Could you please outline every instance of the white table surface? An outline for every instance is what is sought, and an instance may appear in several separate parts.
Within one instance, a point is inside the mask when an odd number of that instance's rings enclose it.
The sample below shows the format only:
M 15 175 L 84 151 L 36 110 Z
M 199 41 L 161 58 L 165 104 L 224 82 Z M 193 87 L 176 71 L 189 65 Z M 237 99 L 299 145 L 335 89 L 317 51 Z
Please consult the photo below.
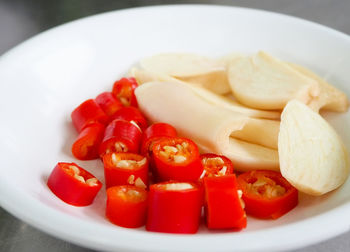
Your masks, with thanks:
M 350 0 L 268 0 L 196 1 L 172 1 L 138 0 L 124 1 L 102 0 L 58 0 L 54 1 L 40 0 L 0 0 L 0 55 L 26 39 L 54 26 L 79 18 L 106 11 L 139 6 L 162 4 L 183 3 L 206 3 L 239 6 L 267 10 L 291 15 L 307 19 L 325 25 L 343 32 L 350 35 Z M 74 252 L 86 252 L 92 250 L 80 247 L 55 238 L 40 231 L 15 218 L 0 207 L 0 251 L 13 252 L 27 251 Z M 350 232 L 331 239 L 308 247 L 294 250 L 296 252 L 324 252 L 328 251 L 337 252 L 350 251 Z

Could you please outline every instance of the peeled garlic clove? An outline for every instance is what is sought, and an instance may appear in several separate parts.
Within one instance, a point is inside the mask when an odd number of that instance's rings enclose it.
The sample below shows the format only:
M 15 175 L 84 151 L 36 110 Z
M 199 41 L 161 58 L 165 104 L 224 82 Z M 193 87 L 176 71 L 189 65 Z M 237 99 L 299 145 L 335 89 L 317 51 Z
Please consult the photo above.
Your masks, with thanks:
M 281 123 L 278 141 L 280 168 L 282 175 L 294 186 L 299 190 L 310 195 L 322 195 L 337 188 L 344 183 L 349 174 L 349 166 L 348 155 L 344 146 L 340 138 L 335 131 L 321 116 L 299 101 L 293 100 L 288 103 L 282 113 L 281 118 Z

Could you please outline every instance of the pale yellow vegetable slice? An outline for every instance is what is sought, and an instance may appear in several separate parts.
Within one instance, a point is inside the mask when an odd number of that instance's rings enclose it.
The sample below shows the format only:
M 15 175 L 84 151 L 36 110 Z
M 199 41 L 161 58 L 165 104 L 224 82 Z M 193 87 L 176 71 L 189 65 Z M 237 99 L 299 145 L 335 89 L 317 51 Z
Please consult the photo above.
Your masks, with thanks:
M 247 142 L 236 139 L 231 137 L 229 141 L 231 147 L 221 153 L 226 156 L 232 160 L 234 160 L 235 169 L 242 172 L 251 170 L 262 169 L 279 171 L 279 162 L 278 151 L 276 150 L 265 147 Z
M 210 91 L 200 87 L 174 78 L 167 75 L 136 68 L 132 68 L 128 73 L 135 78 L 139 84 L 143 84 L 147 82 L 157 81 L 172 82 L 176 82 L 184 84 L 188 84 L 196 93 L 198 95 L 210 103 L 217 106 L 236 112 L 252 117 L 257 118 L 273 119 L 280 120 L 280 112 L 274 111 L 268 111 L 252 109 L 245 106 L 233 100 L 220 95 L 218 95 Z
M 310 195 L 322 195 L 337 188 L 344 183 L 349 174 L 349 165 L 348 154 L 340 138 L 335 131 L 321 116 L 299 101 L 293 100 L 288 103 L 282 113 L 278 145 L 281 173 L 287 180 L 299 190 Z
M 236 140 L 252 147 L 250 148 L 245 148 L 239 144 L 240 148 L 247 151 L 236 151 L 240 154 L 235 155 L 234 147 L 240 150 L 237 146 L 232 144 L 231 134 L 236 131 L 242 130 L 252 119 L 242 114 L 218 107 L 208 102 L 196 94 L 188 85 L 175 82 L 149 82 L 138 87 L 135 92 L 138 101 L 139 107 L 146 117 L 152 122 L 164 122 L 169 123 L 177 129 L 180 135 L 190 138 L 196 142 L 203 150 L 218 153 L 229 154 L 233 162 L 237 164 L 235 168 L 245 170 L 248 166 L 252 169 L 277 169 L 278 165 L 277 151 L 259 145 Z M 252 139 L 250 135 L 248 139 Z M 256 139 L 260 139 L 258 135 Z M 266 154 L 267 152 L 272 155 Z
M 141 67 L 149 71 L 156 72 L 168 75 L 175 77 L 186 77 L 200 75 L 218 71 L 225 71 L 225 67 L 222 62 L 217 60 L 202 56 L 194 54 L 186 53 L 163 53 L 142 59 L 140 62 Z
M 227 74 L 226 70 L 219 70 L 221 71 L 217 71 L 199 75 L 194 76 L 182 77 L 178 77 L 176 78 L 185 82 L 192 83 L 199 86 L 211 91 L 217 94 L 226 94 L 231 92 L 231 89 L 228 81 Z
M 304 103 L 308 103 L 312 97 L 316 97 L 319 93 L 318 83 L 314 80 L 305 76 L 283 62 L 263 52 L 260 52 L 255 55 L 234 60 L 229 64 L 228 71 L 229 82 L 234 95 L 238 101 L 247 106 L 259 109 L 283 109 L 289 100 L 297 99 Z
M 299 65 L 291 63 L 287 63 L 292 67 L 301 73 L 308 77 L 313 79 L 318 82 L 320 88 L 320 92 L 319 96 L 312 98 L 310 102 L 307 105 L 315 111 L 319 111 L 321 109 L 333 111 L 338 112 L 346 112 L 349 106 L 349 101 L 345 93 L 344 93 L 332 85 L 328 83 L 320 77 L 311 71 Z
M 270 120 L 258 119 L 251 118 L 245 125 L 243 129 L 235 131 L 231 134 L 232 137 L 246 141 L 252 143 L 257 144 L 277 150 L 278 146 L 278 137 L 280 125 L 279 121 Z

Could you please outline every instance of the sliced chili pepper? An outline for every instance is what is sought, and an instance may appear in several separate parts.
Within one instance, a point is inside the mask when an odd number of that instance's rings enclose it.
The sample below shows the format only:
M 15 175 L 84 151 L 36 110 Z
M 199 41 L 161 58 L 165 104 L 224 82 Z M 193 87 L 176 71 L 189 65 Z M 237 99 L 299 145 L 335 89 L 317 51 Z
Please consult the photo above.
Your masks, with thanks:
M 167 180 L 190 181 L 196 182 L 202 173 L 203 169 L 199 156 L 198 146 L 192 140 L 185 138 L 165 138 L 157 142 L 153 147 L 153 157 L 156 169 L 158 179 L 163 181 Z
M 72 146 L 72 154 L 78 159 L 82 160 L 86 160 L 95 159 L 99 157 L 99 147 L 103 137 L 105 128 L 105 125 L 104 125 L 100 123 L 94 123 L 84 128 L 79 134 Z
M 81 167 L 74 163 L 59 162 L 55 167 L 51 173 L 48 179 L 47 184 L 51 191 L 59 198 L 63 201 L 69 204 L 77 206 L 83 206 L 90 205 L 93 201 L 98 192 L 102 186 L 101 182 L 90 173 L 85 170 Z
M 117 111 L 123 107 L 123 104 L 117 99 L 114 96 L 111 92 L 104 92 L 100 94 L 95 98 L 95 100 L 96 102 L 106 114 L 106 115 L 110 117 L 116 113 Z
M 121 120 L 116 119 L 108 124 L 105 130 L 104 137 L 100 146 L 100 156 L 102 157 L 104 154 L 114 152 L 129 152 L 136 153 L 138 152 L 142 134 L 139 128 L 133 124 L 127 121 Z
M 216 177 L 204 177 L 205 200 L 206 199 L 205 205 L 205 209 L 206 223 L 209 229 L 241 229 L 246 227 L 247 220 L 246 219 L 246 215 L 242 205 L 243 204 L 240 197 L 237 186 L 236 177 L 234 174 L 229 175 Z
M 233 173 L 233 165 L 231 161 L 226 157 L 222 155 L 218 155 L 213 153 L 206 153 L 200 155 L 201 162 L 204 168 L 203 172 L 201 176 L 201 181 L 204 177 L 208 177 L 221 176 L 228 175 Z
M 107 189 L 106 217 L 114 224 L 120 226 L 128 228 L 135 228 L 140 227 L 144 225 L 146 221 L 147 203 L 147 192 L 145 189 L 134 186 L 128 185 L 121 186 L 114 186 Z
M 203 201 L 203 192 L 196 184 L 184 182 L 163 182 L 165 183 L 154 184 L 150 186 L 148 212 L 147 216 L 146 229 L 149 231 L 173 233 L 196 233 L 198 229 L 201 213 L 201 209 Z
M 112 119 L 117 119 L 129 121 L 134 123 L 143 131 L 147 128 L 148 124 L 146 119 L 143 115 L 140 110 L 134 107 L 123 107 L 115 113 L 112 117 Z
M 96 102 L 95 100 L 91 99 L 89 99 L 84 102 L 77 107 L 71 114 L 71 118 L 74 126 L 78 132 L 80 132 L 87 126 L 94 123 L 98 122 L 104 124 L 108 123 L 108 117 Z
M 117 153 L 113 152 L 103 156 L 104 170 L 106 185 L 107 188 L 112 186 L 123 185 L 128 185 L 126 184 L 134 185 L 140 187 L 146 188 L 148 184 L 148 161 L 146 157 L 137 154 L 131 153 Z
M 242 197 L 245 203 L 246 213 L 259 218 L 268 218 L 277 219 L 295 207 L 298 203 L 298 192 L 279 172 L 256 170 L 254 171 L 247 172 L 238 176 L 237 180 L 239 188 L 244 192 Z
M 163 137 L 176 137 L 177 133 L 176 129 L 172 126 L 166 123 L 155 123 L 148 127 L 144 132 L 141 145 L 141 154 L 146 155 L 149 159 L 151 156 L 152 150 L 154 143 Z
M 137 107 L 137 102 L 136 97 L 134 93 L 134 91 L 138 85 L 138 84 L 135 78 L 131 77 L 129 78 L 122 78 L 114 83 L 112 92 L 117 99 L 119 99 L 121 103 L 125 106 L 133 106 Z

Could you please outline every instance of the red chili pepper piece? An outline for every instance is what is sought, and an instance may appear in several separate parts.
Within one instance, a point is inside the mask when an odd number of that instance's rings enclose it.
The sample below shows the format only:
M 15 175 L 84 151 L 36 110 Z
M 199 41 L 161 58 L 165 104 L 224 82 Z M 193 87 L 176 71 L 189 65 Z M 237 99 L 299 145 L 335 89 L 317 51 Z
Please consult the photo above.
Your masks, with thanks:
M 242 203 L 238 191 L 236 179 L 235 175 L 231 173 L 231 175 L 215 177 L 204 177 L 205 200 L 206 199 L 205 205 L 205 209 L 206 223 L 209 229 L 241 229 L 246 227 L 247 220 L 246 219 L 246 215 L 242 207 Z
M 122 78 L 114 83 L 112 92 L 116 98 L 120 100 L 121 103 L 125 106 L 132 106 L 136 107 L 138 106 L 136 98 L 134 91 L 138 85 L 138 84 L 135 78 L 131 77 L 129 78 Z
M 148 124 L 146 119 L 140 111 L 140 110 L 134 107 L 123 107 L 115 113 L 112 117 L 113 120 L 116 119 L 124 120 L 136 123 L 141 130 L 143 131 L 147 128 Z
M 63 201 L 69 204 L 76 206 L 83 206 L 90 205 L 93 201 L 98 192 L 102 186 L 101 182 L 95 178 L 92 174 L 88 172 L 74 163 L 69 163 L 59 162 L 55 167 L 51 173 L 48 179 L 47 184 L 51 191 L 59 198 Z
M 102 157 L 104 154 L 114 152 L 129 152 L 136 153 L 138 152 L 142 134 L 139 128 L 133 124 L 127 121 L 115 119 L 106 126 L 104 137 L 100 146 L 100 156 Z
M 141 145 L 141 154 L 146 155 L 149 159 L 151 156 L 151 154 L 154 143 L 163 137 L 176 137 L 177 133 L 176 129 L 172 126 L 166 123 L 155 123 L 148 127 L 144 132 Z
M 260 218 L 269 218 L 276 219 L 293 209 L 298 203 L 298 192 L 279 172 L 257 170 L 244 173 L 238 176 L 237 180 L 239 188 L 244 192 L 242 197 L 245 203 L 245 209 L 248 214 Z
M 99 157 L 99 147 L 102 140 L 104 134 L 105 126 L 102 124 L 98 123 L 94 123 L 84 128 L 79 134 L 76 140 L 73 144 L 72 147 L 72 154 L 78 159 L 82 160 L 86 160 L 95 159 Z
M 155 144 L 153 148 L 153 157 L 157 173 L 158 179 L 163 181 L 167 180 L 190 181 L 197 182 L 203 170 L 199 156 L 198 146 L 192 140 L 185 138 L 164 138 Z
M 123 104 L 117 99 L 114 96 L 111 92 L 104 92 L 100 94 L 95 98 L 95 100 L 96 102 L 106 114 L 106 115 L 110 117 L 116 113 L 117 111 L 123 107 Z
M 204 169 L 203 172 L 201 176 L 201 180 L 205 177 L 211 177 L 228 175 L 233 173 L 233 165 L 231 161 L 226 157 L 222 155 L 218 155 L 213 153 L 207 153 L 199 155 Z
M 140 187 L 146 188 L 148 184 L 148 161 L 146 157 L 137 154 L 131 153 L 117 153 L 113 152 L 103 156 L 104 170 L 106 185 L 107 189 L 112 186 L 123 185 L 128 185 L 126 184 L 134 185 Z
M 140 227 L 144 225 L 146 221 L 147 203 L 147 192 L 145 189 L 129 185 L 122 186 L 117 186 L 111 187 L 107 189 L 106 217 L 114 224 L 120 226 L 128 228 L 135 228 Z
M 203 192 L 196 184 L 184 182 L 163 182 L 165 183 L 154 184 L 150 186 L 148 211 L 146 227 L 148 231 L 175 233 L 196 233 L 198 229 L 200 219 L 203 200 Z
M 80 132 L 87 126 L 94 123 L 99 122 L 105 125 L 108 121 L 108 117 L 96 102 L 95 100 L 91 99 L 89 99 L 84 102 L 77 107 L 71 114 L 71 118 L 74 126 L 78 132 Z

